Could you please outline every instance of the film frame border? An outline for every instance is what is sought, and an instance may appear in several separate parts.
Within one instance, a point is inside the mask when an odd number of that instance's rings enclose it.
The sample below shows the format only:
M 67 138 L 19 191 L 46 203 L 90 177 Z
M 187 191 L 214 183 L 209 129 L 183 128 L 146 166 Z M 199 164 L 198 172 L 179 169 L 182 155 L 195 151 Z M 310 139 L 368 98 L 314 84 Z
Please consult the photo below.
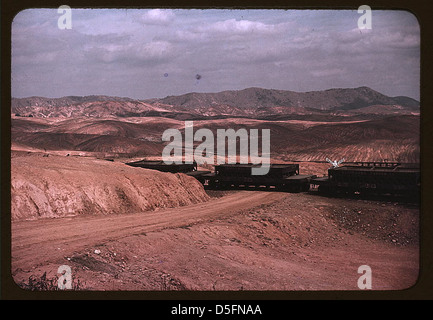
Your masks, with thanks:
M 428 72 L 433 70 L 432 62 L 427 58 L 432 56 L 432 45 L 429 41 L 432 37 L 431 10 L 426 3 L 419 1 L 390 1 L 380 0 L 364 2 L 349 0 L 330 0 L 325 3 L 318 0 L 298 1 L 300 0 L 287 1 L 273 0 L 267 1 L 265 6 L 261 1 L 239 1 L 235 6 L 229 1 L 220 1 L 216 4 L 209 1 L 164 1 L 148 0 L 138 4 L 134 1 L 107 0 L 94 2 L 90 5 L 88 1 L 74 0 L 63 3 L 73 8 L 130 8 L 141 9 L 162 8 L 189 9 L 324 9 L 338 10 L 347 9 L 355 10 L 361 5 L 367 4 L 374 10 L 407 10 L 416 16 L 420 25 L 421 39 L 420 80 L 421 128 L 420 136 L 422 185 L 421 190 L 420 221 L 420 267 L 418 281 L 414 286 L 404 290 L 338 291 L 178 291 L 67 291 L 43 292 L 27 291 L 20 288 L 15 284 L 11 276 L 10 175 L 10 124 L 11 109 L 2 107 L 0 128 L 2 141 L 1 158 L 1 258 L 0 299 L 13 300 L 88 299 L 92 300 L 109 299 L 152 300 L 163 300 L 173 305 L 175 301 L 210 300 L 231 303 L 236 300 L 261 303 L 280 302 L 284 300 L 374 300 L 433 299 L 432 258 L 429 248 L 433 247 L 432 238 L 427 236 L 431 234 L 433 223 L 432 218 L 426 210 L 432 207 L 431 200 L 427 195 L 427 191 L 433 189 L 429 178 L 432 172 L 432 148 L 428 148 L 432 132 L 431 124 L 432 120 L 432 111 L 425 106 L 433 105 L 432 96 L 433 89 Z M 21 1 L 14 3 L 10 1 L 1 3 L 2 15 L 1 24 L 2 76 L 1 80 L 2 90 L 1 105 L 6 106 L 11 104 L 11 24 L 15 15 L 22 10 L 33 8 L 50 8 L 57 9 L 62 3 L 50 0 Z

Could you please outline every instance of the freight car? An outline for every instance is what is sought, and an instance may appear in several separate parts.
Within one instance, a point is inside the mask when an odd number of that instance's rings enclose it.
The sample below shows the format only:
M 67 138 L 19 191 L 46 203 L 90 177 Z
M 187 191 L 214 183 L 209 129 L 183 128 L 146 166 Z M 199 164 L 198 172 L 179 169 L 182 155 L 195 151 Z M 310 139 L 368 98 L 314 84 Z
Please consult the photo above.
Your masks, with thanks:
M 197 170 L 197 165 L 195 162 L 190 164 L 186 163 L 176 164 L 177 163 L 170 164 L 166 164 L 165 162 L 158 160 L 141 160 L 133 162 L 125 163 L 130 166 L 156 170 L 166 172 L 176 173 L 177 172 L 186 173 L 193 172 Z
M 328 169 L 328 176 L 312 179 L 310 184 L 318 186 L 318 191 L 327 194 L 352 194 L 375 195 L 386 195 L 410 197 L 418 197 L 420 190 L 420 171 L 419 164 L 405 164 L 393 162 L 357 162 L 353 163 L 349 163 L 343 166 Z
M 181 172 L 193 177 L 202 183 L 206 189 L 248 188 L 249 189 L 257 188 L 261 189 L 278 190 L 293 192 L 297 192 L 308 191 L 310 187 L 310 181 L 317 176 L 314 175 L 299 175 L 299 164 L 270 164 L 269 172 L 265 175 L 252 175 L 252 168 L 259 165 L 249 164 L 222 164 L 214 166 L 214 172 L 208 171 L 197 171 L 197 163 L 189 164 L 185 163 L 179 164 L 167 164 L 162 161 L 141 160 L 125 164 L 131 166 L 138 167 L 174 173 Z
M 297 192 L 308 191 L 310 187 L 310 179 L 317 177 L 314 175 L 299 175 L 299 164 L 271 164 L 268 173 L 264 175 L 252 175 L 252 168 L 259 165 L 249 164 L 217 164 L 213 173 L 205 173 L 197 177 L 204 185 L 207 189 L 227 189 L 231 188 L 264 189 L 272 189 L 293 192 Z
M 420 171 L 419 164 L 405 164 L 393 162 L 362 162 L 346 163 L 345 165 L 328 169 L 328 177 L 318 177 L 314 175 L 299 175 L 299 164 L 271 164 L 269 171 L 266 175 L 252 175 L 253 164 L 222 164 L 214 166 L 214 172 L 208 171 L 199 171 L 195 162 L 191 164 L 184 163 L 180 164 L 166 164 L 162 161 L 142 160 L 125 164 L 132 166 L 174 173 L 179 172 L 192 176 L 202 183 L 206 189 L 231 189 L 235 188 L 254 189 L 262 189 L 293 192 L 305 192 L 310 190 L 310 186 L 318 187 L 319 193 L 330 195 L 336 194 L 345 195 L 354 194 L 403 196 L 418 199 L 420 191 Z
M 135 167 L 138 167 L 166 172 L 175 173 L 183 173 L 190 176 L 194 177 L 198 180 L 203 183 L 203 179 L 201 177 L 205 174 L 211 173 L 211 171 L 197 171 L 197 164 L 195 161 L 192 163 L 178 163 L 168 164 L 163 161 L 157 160 L 140 160 L 134 162 L 124 163 L 127 165 Z

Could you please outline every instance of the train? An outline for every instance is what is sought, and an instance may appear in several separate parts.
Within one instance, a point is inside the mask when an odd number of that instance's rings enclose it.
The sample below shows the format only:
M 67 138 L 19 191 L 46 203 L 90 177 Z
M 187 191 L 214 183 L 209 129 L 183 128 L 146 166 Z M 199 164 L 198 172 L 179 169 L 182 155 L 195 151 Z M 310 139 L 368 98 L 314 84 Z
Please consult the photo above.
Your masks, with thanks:
M 268 173 L 264 175 L 252 175 L 252 168 L 259 165 L 251 164 L 221 164 L 214 166 L 214 172 L 201 174 L 195 177 L 205 186 L 210 189 L 231 189 L 235 188 L 277 190 L 292 192 L 297 192 L 308 191 L 311 179 L 315 178 L 315 175 L 301 175 L 299 172 L 299 164 L 270 164 Z
M 317 186 L 319 192 L 327 194 L 352 194 L 375 195 L 389 195 L 405 197 L 418 197 L 420 193 L 421 182 L 420 167 L 418 163 L 379 162 L 355 162 L 328 169 L 328 176 L 312 179 L 311 184 Z
M 416 163 L 381 162 L 353 162 L 328 169 L 328 175 L 323 177 L 310 174 L 300 174 L 299 164 L 281 164 L 275 163 L 271 164 L 268 173 L 264 175 L 252 175 L 252 169 L 256 164 L 249 163 L 223 164 L 214 165 L 212 170 L 197 170 L 197 163 L 166 164 L 162 161 L 142 160 L 125 164 L 132 166 L 168 172 L 180 172 L 193 177 L 202 183 L 205 189 L 217 190 L 238 189 L 251 189 L 283 191 L 295 193 L 317 190 L 322 195 L 352 195 L 356 194 L 369 195 L 385 195 L 413 197 L 419 197 L 421 184 L 420 177 L 420 166 Z
M 168 164 L 161 160 L 138 160 L 140 161 L 129 162 L 125 164 L 134 167 L 138 167 L 166 172 L 177 173 L 177 172 L 186 174 L 196 172 L 197 170 L 197 162 L 189 163 L 176 163 Z

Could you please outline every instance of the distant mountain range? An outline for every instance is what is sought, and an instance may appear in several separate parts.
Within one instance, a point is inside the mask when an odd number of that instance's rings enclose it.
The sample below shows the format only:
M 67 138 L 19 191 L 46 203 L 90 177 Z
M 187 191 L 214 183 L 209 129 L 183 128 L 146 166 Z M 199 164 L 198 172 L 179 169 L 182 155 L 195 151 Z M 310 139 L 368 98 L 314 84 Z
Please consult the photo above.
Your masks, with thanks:
M 12 98 L 11 110 L 13 115 L 40 117 L 72 117 L 76 116 L 97 117 L 117 116 L 122 117 L 141 116 L 162 116 L 179 119 L 200 119 L 204 117 L 245 117 L 269 119 L 274 116 L 282 120 L 295 117 L 318 116 L 325 117 L 330 115 L 334 117 L 357 116 L 368 114 L 373 115 L 394 114 L 418 114 L 420 105 L 418 101 L 405 96 L 391 97 L 382 94 L 368 87 L 342 88 L 319 91 L 302 92 L 257 88 L 250 88 L 234 91 L 224 91 L 216 93 L 192 93 L 176 96 L 169 96 L 159 99 L 138 100 L 122 97 L 114 97 L 97 95 L 80 97 L 76 96 L 70 96 L 59 98 L 32 97 L 26 98 Z
M 256 88 L 248 88 L 243 90 L 233 91 L 226 91 L 215 93 L 190 93 L 178 96 L 170 96 L 156 101 L 166 104 L 191 108 L 196 108 L 219 105 L 224 105 L 241 108 L 295 107 L 308 109 L 331 110 L 344 110 L 357 109 L 373 105 L 398 105 L 408 108 L 415 108 L 419 107 L 419 102 L 413 99 L 406 97 L 388 97 L 368 87 L 360 87 L 352 89 L 331 89 L 322 91 L 298 92 L 284 90 L 280 90 Z

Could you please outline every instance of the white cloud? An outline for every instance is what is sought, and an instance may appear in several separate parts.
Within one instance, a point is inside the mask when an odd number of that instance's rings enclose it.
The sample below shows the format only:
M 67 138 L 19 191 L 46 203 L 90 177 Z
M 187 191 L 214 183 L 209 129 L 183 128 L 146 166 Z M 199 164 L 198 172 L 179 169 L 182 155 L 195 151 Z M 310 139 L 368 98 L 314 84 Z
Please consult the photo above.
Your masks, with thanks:
M 287 10 L 168 10 L 164 9 L 144 10 L 79 10 L 73 11 L 73 29 L 65 31 L 57 28 L 58 11 L 31 9 L 17 16 L 13 23 L 12 38 L 12 70 L 14 74 L 12 89 L 18 96 L 39 95 L 53 96 L 51 86 L 60 86 L 61 80 L 67 78 L 69 82 L 61 92 L 80 96 L 83 86 L 83 80 L 92 75 L 98 79 L 109 79 L 104 87 L 98 82 L 87 82 L 86 93 L 105 91 L 136 93 L 130 97 L 148 98 L 183 93 L 196 90 L 215 91 L 252 86 L 275 87 L 288 90 L 307 91 L 334 85 L 345 86 L 367 85 L 382 90 L 384 94 L 416 96 L 419 86 L 418 81 L 408 80 L 404 91 L 395 85 L 396 81 L 383 81 L 384 74 L 395 80 L 409 78 L 417 80 L 419 76 L 419 52 L 420 38 L 417 21 L 409 16 L 392 12 L 374 12 L 373 30 L 358 30 L 357 24 L 358 13 L 342 12 Z M 198 88 L 194 76 L 199 72 L 203 77 Z M 164 85 L 154 79 L 160 75 Z M 112 79 L 116 79 L 116 87 L 112 83 Z M 167 72 L 169 77 L 161 76 Z M 406 89 L 412 85 L 412 91 Z
M 229 19 L 224 21 L 217 22 L 211 25 L 204 28 L 205 31 L 211 31 L 235 33 L 239 33 L 260 32 L 266 32 L 272 30 L 273 26 L 266 25 L 263 23 L 254 21 L 242 20 Z
M 166 41 L 152 41 L 154 42 L 147 43 L 140 46 L 139 46 L 137 52 L 136 50 L 137 57 L 139 57 L 145 59 L 154 59 L 171 57 L 173 52 L 173 45 L 170 43 Z
M 226 36 L 237 36 L 254 35 L 261 36 L 277 34 L 281 34 L 287 31 L 294 26 L 294 22 L 287 22 L 275 24 L 266 24 L 262 22 L 258 21 L 244 20 L 229 19 L 207 24 L 203 24 L 191 31 L 194 33 L 206 34 L 210 37 L 219 35 Z
M 175 13 L 170 9 L 152 9 L 143 14 L 142 18 L 142 22 L 146 23 L 147 24 L 167 24 L 173 20 L 175 16 Z
M 108 63 L 129 64 L 134 64 L 142 62 L 156 62 L 159 60 L 166 60 L 173 57 L 174 52 L 173 47 L 169 42 L 163 41 L 153 41 L 148 43 L 138 44 L 132 43 L 127 45 L 111 44 L 101 45 L 97 47 L 91 47 L 86 52 L 87 56 L 91 61 Z

